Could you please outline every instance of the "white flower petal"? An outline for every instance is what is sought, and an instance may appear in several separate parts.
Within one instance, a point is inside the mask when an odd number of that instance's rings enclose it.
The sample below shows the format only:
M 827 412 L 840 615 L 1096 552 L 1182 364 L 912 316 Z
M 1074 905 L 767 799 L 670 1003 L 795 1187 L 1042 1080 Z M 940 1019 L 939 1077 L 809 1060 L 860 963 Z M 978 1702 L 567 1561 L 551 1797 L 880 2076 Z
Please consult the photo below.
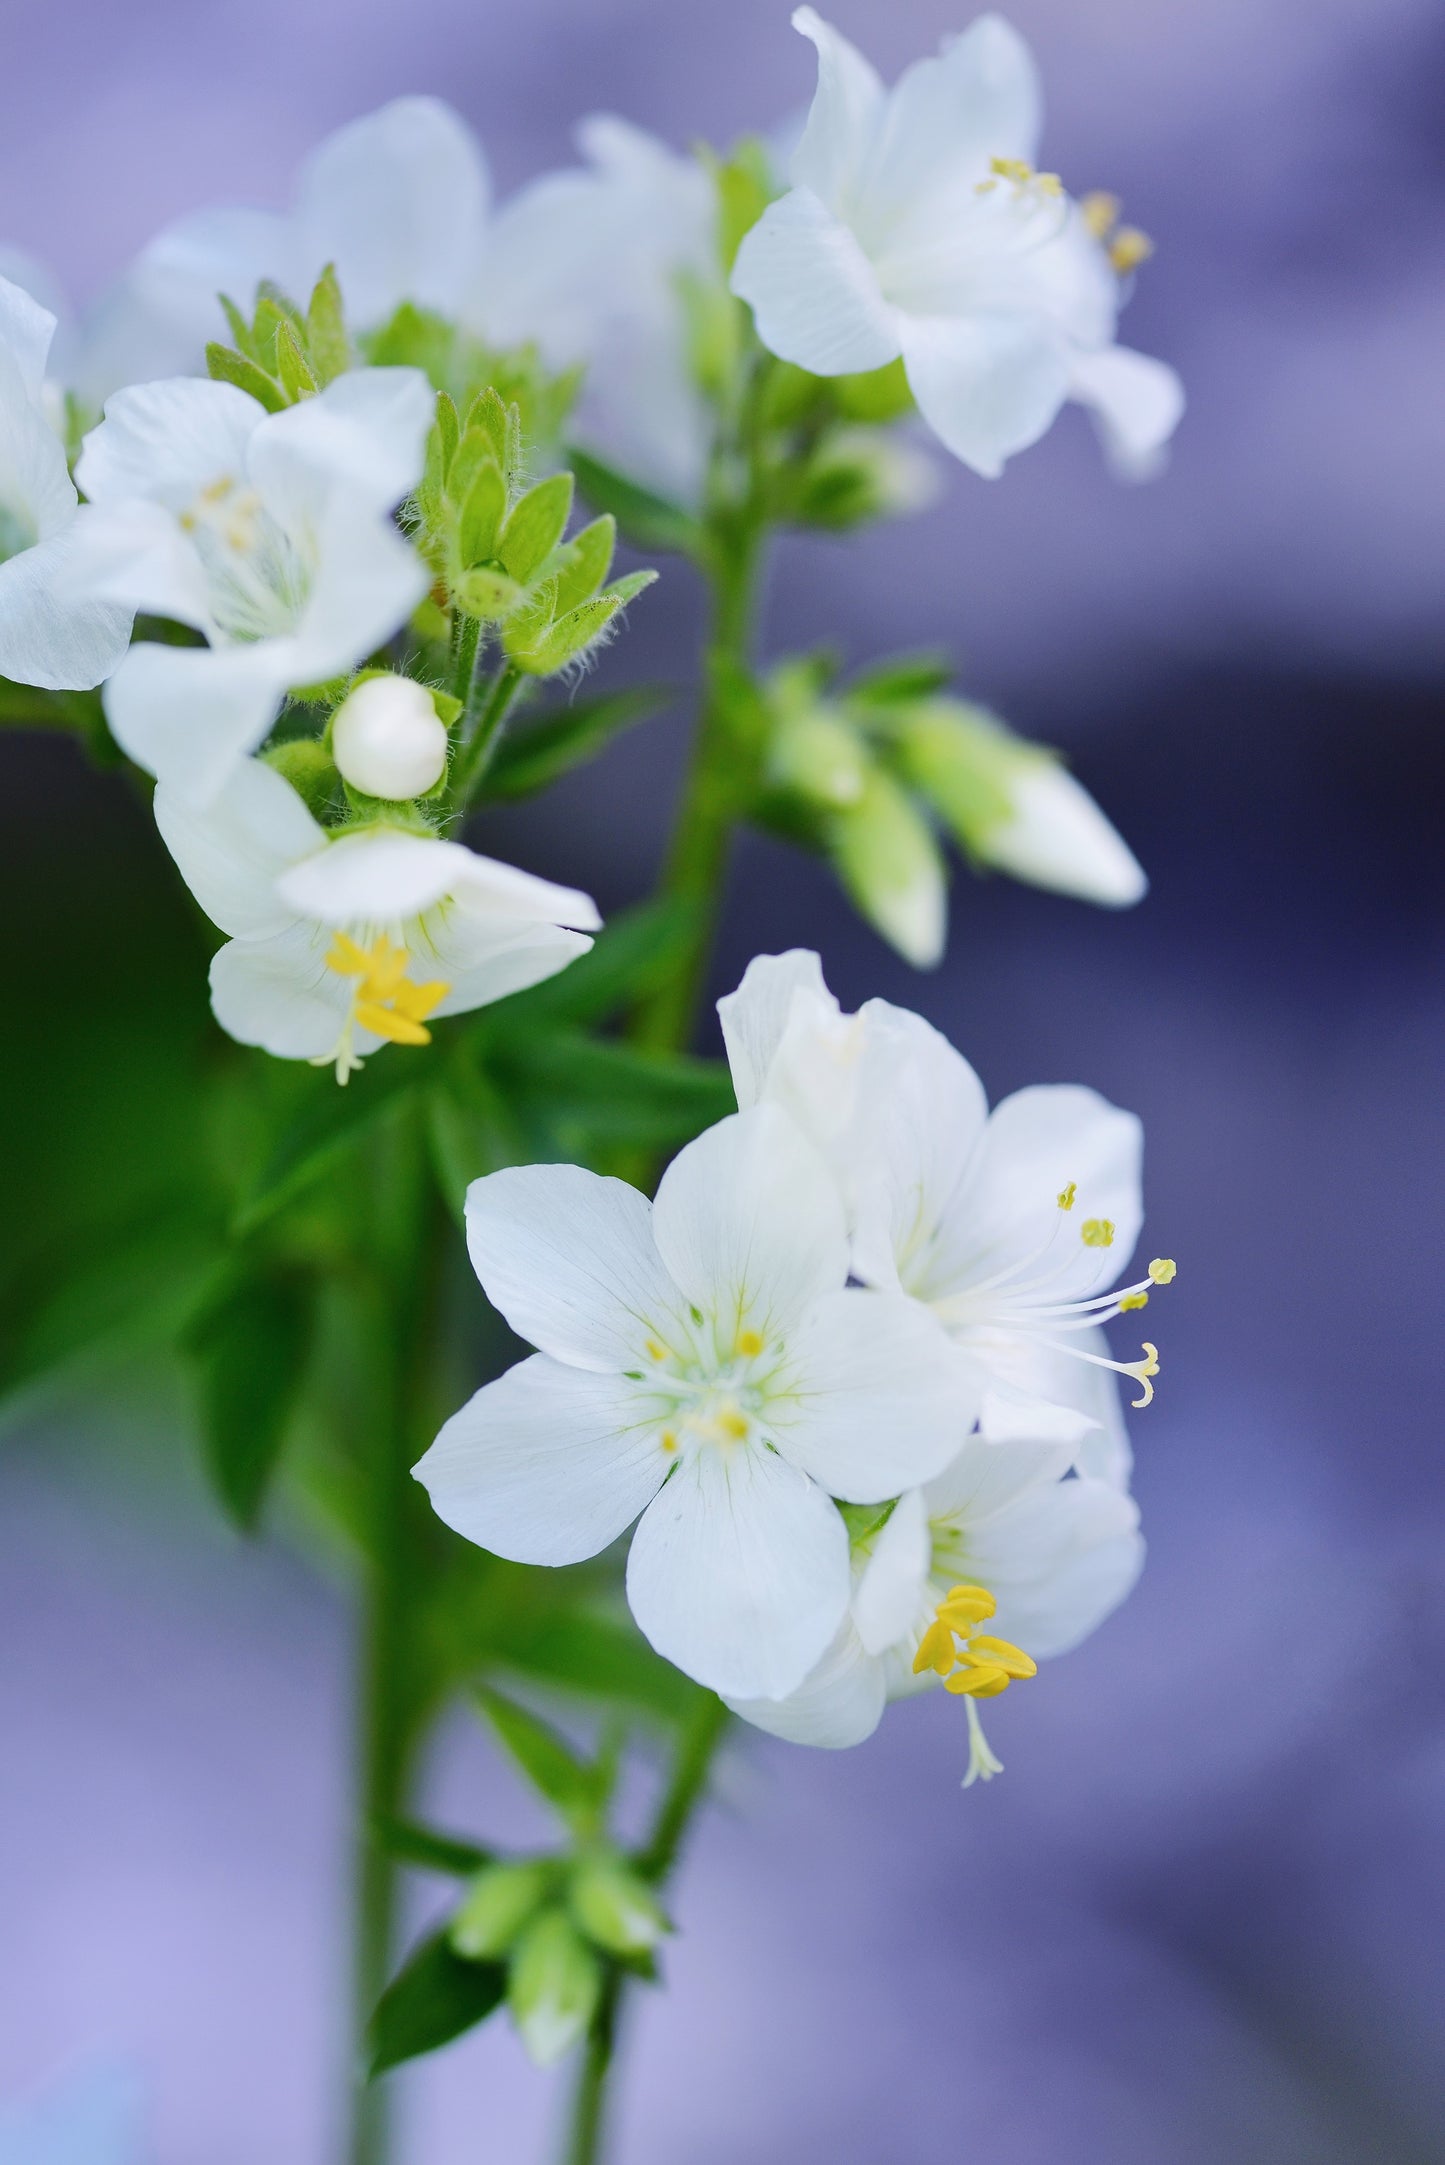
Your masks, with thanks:
M 389 366 L 348 371 L 315 396 L 264 419 L 256 429 L 249 453 L 249 472 L 273 513 L 289 526 L 315 515 L 333 487 L 342 487 L 356 504 L 368 504 L 376 513 L 388 513 L 420 480 L 428 435 L 435 416 L 436 397 L 420 369 Z
M 868 1654 L 847 1618 L 830 1647 L 800 1687 L 782 1699 L 728 1699 L 731 1710 L 758 1729 L 791 1742 L 827 1749 L 845 1749 L 865 1741 L 879 1725 L 886 1703 L 884 1665 Z
M 468 1539 L 514 1562 L 558 1566 L 582 1560 L 611 1545 L 652 1498 L 666 1470 L 654 1426 L 636 1421 L 635 1388 L 616 1376 L 588 1373 L 536 1354 L 484 1387 L 446 1423 L 414 1471 L 443 1521 Z
M 886 1523 L 869 1544 L 870 1554 L 852 1593 L 851 1614 L 860 1642 L 869 1654 L 878 1655 L 902 1641 L 916 1624 L 925 1596 L 931 1560 L 931 1539 L 923 1490 L 911 1489 L 900 1496 Z
M 1110 1343 L 1102 1328 L 1071 1332 L 1058 1343 L 1074 1350 L 1070 1353 L 1046 1346 L 1027 1333 L 991 1341 L 978 1349 L 991 1377 L 980 1414 L 981 1430 L 991 1441 L 1048 1440 L 1072 1446 L 1079 1471 L 1126 1489 L 1133 1464 L 1116 1373 L 1076 1354 L 1111 1359 Z
M 684 1458 L 642 1517 L 632 1542 L 627 1569 L 627 1595 L 638 1626 L 657 1651 L 705 1686 L 735 1699 L 779 1698 L 799 1685 L 826 1649 L 845 1610 L 849 1588 L 848 1541 L 841 1517 L 822 1491 L 786 1461 L 762 1447 L 705 1448 Z
M 885 300 L 876 275 L 855 235 L 811 190 L 800 187 L 770 206 L 740 244 L 730 289 L 754 309 L 759 337 L 773 353 L 815 374 L 827 376 L 874 370 L 897 358 L 908 328 Z
M 991 1114 L 973 1165 L 951 1202 L 924 1280 L 910 1285 L 920 1297 L 936 1297 L 989 1279 L 1049 1244 L 1037 1269 L 1049 1269 L 1049 1304 L 1106 1291 L 1126 1269 L 1142 1223 L 1141 1169 L 1142 1131 L 1137 1117 L 1113 1106 L 1092 1090 L 1074 1085 L 1029 1086 L 1003 1101 Z M 1111 1223 L 1114 1237 L 1106 1247 L 1086 1244 L 1081 1233 L 1090 1220 Z M 1056 1198 L 1072 1181 L 1078 1189 L 1073 1209 L 1060 1212 Z M 1013 1297 L 1006 1284 L 998 1296 L 1006 1306 Z
M 42 394 L 50 349 L 56 330 L 56 316 L 34 298 L 30 291 L 7 276 L 0 276 L 0 344 L 12 357 L 26 401 L 38 405 Z
M 209 583 L 199 553 L 171 511 L 159 504 L 133 497 L 101 508 L 82 504 L 68 529 L 71 554 L 67 577 L 73 598 L 166 617 L 208 634 L 214 631 Z
M 563 925 L 582 930 L 597 930 L 602 922 L 594 900 L 582 891 L 563 887 L 505 863 L 466 849 L 452 889 L 474 909 L 525 922 Z
M 1012 816 L 980 838 L 980 853 L 999 870 L 1045 889 L 1074 895 L 1107 907 L 1128 907 L 1139 901 L 1147 890 L 1147 879 L 1132 852 L 1086 790 L 1057 761 L 1043 759 L 1022 764 L 1010 785 L 1013 801 Z
M 212 802 L 244 757 L 256 749 L 268 734 L 288 682 L 272 649 L 279 641 L 217 649 L 183 648 L 141 644 L 130 649 L 104 688 L 104 706 L 113 736 L 129 755 L 193 806 Z
M 323 850 L 294 865 L 278 879 L 278 892 L 294 912 L 333 927 L 384 925 L 418 915 L 442 900 L 460 878 L 469 854 L 464 845 L 394 827 L 379 827 L 340 836 Z
M 932 219 L 957 218 L 973 207 L 968 197 L 995 157 L 1034 163 L 1041 120 L 1041 97 L 1036 68 L 1024 40 L 1000 16 L 979 16 L 969 29 L 946 45 L 940 57 L 924 59 L 908 68 L 892 89 L 866 177 L 866 209 L 869 222 L 885 234 L 891 222 L 922 210 Z
M 969 1534 L 969 1556 L 980 1581 L 995 1594 L 999 1609 L 989 1628 L 1039 1659 L 1067 1653 L 1093 1631 L 1130 1592 L 1143 1565 L 1144 1545 L 1138 1530 L 1138 1509 L 1130 1498 L 1104 1483 L 1072 1478 L 1029 1493 Z
M 663 1263 L 683 1293 L 725 1333 L 750 1328 L 769 1343 L 782 1333 L 824 1292 L 843 1285 L 847 1275 L 847 1247 L 842 1200 L 823 1159 L 791 1120 L 770 1104 L 722 1120 L 679 1153 L 657 1189 L 652 1231 Z
M 965 1058 L 920 1016 L 875 999 L 859 1011 L 866 1049 L 859 1066 L 854 1128 L 848 1142 L 854 1210 L 853 1269 L 866 1282 L 883 1287 L 913 1283 L 913 1275 L 985 1131 L 988 1102 L 981 1082 Z
M 453 109 L 433 97 L 407 96 L 335 131 L 311 156 L 300 180 L 295 217 L 298 241 L 313 279 L 329 261 L 335 263 L 350 323 L 367 329 L 385 319 L 405 300 L 450 314 L 459 306 L 482 243 L 490 184 L 480 145 Z
M 571 1165 L 507 1168 L 471 1183 L 466 1202 L 467 1241 L 472 1263 L 487 1295 L 517 1333 L 557 1359 L 589 1370 L 623 1370 L 643 1364 L 646 1339 L 672 1318 L 681 1304 L 653 1245 L 651 1205 L 634 1187 Z
M 184 378 L 140 384 L 118 391 L 107 401 L 104 420 L 86 436 L 76 468 L 76 480 L 92 504 L 103 507 L 139 497 L 184 512 L 207 487 L 225 479 L 238 480 L 245 476 L 251 439 L 267 417 L 261 404 L 230 383 Z
M 61 689 L 90 689 L 116 670 L 129 644 L 133 613 L 127 608 L 74 593 L 75 550 L 73 525 L 0 564 L 0 674 L 15 682 Z
M 854 1288 L 825 1294 L 788 1336 L 789 1369 L 796 1377 L 796 1408 L 785 1421 L 771 1407 L 766 1417 L 782 1451 L 833 1495 L 859 1503 L 883 1501 L 939 1473 L 957 1451 L 976 1418 L 983 1380 L 976 1363 L 951 1342 L 932 1312 L 903 1296 Z
M 818 82 L 807 123 L 791 164 L 794 183 L 811 190 L 829 207 L 846 216 L 883 120 L 886 94 L 878 75 L 863 55 L 810 6 L 802 6 L 791 16 L 793 27 L 815 44 L 818 60 Z
M 355 501 L 346 491 L 336 489 L 315 524 L 315 568 L 303 608 L 290 639 L 287 656 L 288 684 L 294 687 L 318 683 L 350 671 L 399 630 L 428 589 L 431 577 L 415 548 L 368 503 Z
M 997 478 L 1007 458 L 1030 445 L 1047 431 L 1069 391 L 1069 366 L 1063 341 L 1037 315 L 975 312 L 967 315 L 898 315 L 900 339 L 908 381 L 924 419 L 953 454 L 985 478 Z
M 162 784 L 154 794 L 153 807 L 160 834 L 195 898 L 216 925 L 233 938 L 265 939 L 287 930 L 297 915 L 277 894 L 277 876 L 299 860 L 326 846 L 326 836 L 288 781 L 263 762 L 247 760 L 237 766 L 216 801 L 204 811 L 194 808 Z
M 350 1007 L 354 985 L 325 966 L 328 942 L 315 926 L 294 924 L 271 938 L 232 940 L 211 960 L 210 979 L 213 1010 L 220 1025 L 241 1044 L 253 1045 L 279 1058 L 324 1060 L 334 1052 Z M 362 1056 L 375 1049 L 379 1041 L 363 1030 L 354 1031 L 354 1050 Z
M 1090 409 L 1114 469 L 1125 479 L 1147 480 L 1162 468 L 1164 450 L 1184 413 L 1185 393 L 1177 372 L 1166 363 L 1124 347 L 1109 346 L 1097 351 L 1076 354 L 1071 367 L 1070 394 Z
M 452 905 L 439 930 L 421 938 L 419 928 L 407 928 L 415 977 L 438 975 L 451 987 L 433 1011 L 438 1018 L 471 1011 L 549 979 L 590 949 L 594 942 L 588 935 L 547 924 L 527 925 L 518 930 L 514 920 L 500 920 Z
M 739 1109 L 746 1111 L 766 1093 L 769 1073 L 787 1025 L 796 989 L 813 993 L 836 1014 L 839 1007 L 824 983 L 820 958 L 810 950 L 793 950 L 779 956 L 756 956 L 749 964 L 737 989 L 716 1002 Z
M 1051 1492 L 1068 1470 L 1073 1456 L 1070 1447 L 1049 1441 L 1016 1441 L 997 1445 L 977 1436 L 968 1439 L 952 1463 L 926 1485 L 924 1496 L 929 1521 L 957 1522 L 967 1528 L 971 1552 L 978 1528 L 1002 1511 L 1014 1508 L 1020 1498 L 1038 1491 Z

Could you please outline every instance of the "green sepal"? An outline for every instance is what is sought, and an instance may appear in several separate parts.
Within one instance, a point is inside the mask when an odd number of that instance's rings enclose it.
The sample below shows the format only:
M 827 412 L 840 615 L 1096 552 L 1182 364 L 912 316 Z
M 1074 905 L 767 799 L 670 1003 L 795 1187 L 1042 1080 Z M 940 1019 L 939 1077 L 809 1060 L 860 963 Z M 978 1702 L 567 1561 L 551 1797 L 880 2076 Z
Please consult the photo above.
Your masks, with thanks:
M 879 1504 L 858 1505 L 835 1500 L 836 1506 L 848 1530 L 850 1545 L 855 1548 L 878 1532 L 888 1521 L 896 1507 L 897 1499 L 891 1499 Z
M 603 1800 L 603 1787 L 598 1767 L 582 1759 L 550 1724 L 487 1686 L 477 1686 L 473 1696 L 507 1751 L 538 1792 L 572 1824 L 591 1825 Z
M 325 386 L 350 368 L 352 357 L 341 292 L 334 264 L 327 264 L 311 293 L 306 316 L 306 347 L 310 362 L 320 385 Z
M 657 572 L 646 570 L 626 575 L 594 598 L 540 625 L 538 610 L 521 612 L 503 627 L 503 645 L 510 659 L 526 674 L 542 677 L 553 675 L 586 656 L 606 632 L 613 619 L 628 602 L 657 580 Z
M 847 700 L 873 707 L 890 707 L 930 697 L 943 689 L 953 676 L 953 666 L 948 657 L 940 652 L 924 652 L 888 658 L 861 670 L 850 679 L 847 689 Z
M 559 616 L 594 596 L 606 581 L 615 554 L 616 522 L 611 514 L 604 514 L 583 528 L 557 553 L 564 560 L 552 586 L 552 607 Z
M 489 798 L 516 799 L 536 793 L 576 766 L 598 754 L 615 737 L 659 712 L 670 696 L 663 690 L 644 686 L 577 703 L 501 740 L 487 773 L 486 793 Z
M 483 565 L 498 557 L 500 536 L 507 513 L 507 488 L 500 465 L 490 457 L 476 466 L 459 509 L 457 530 L 459 560 L 463 567 Z
M 262 1266 L 231 1287 L 190 1326 L 185 1343 L 196 1369 L 205 1457 L 213 1489 L 231 1520 L 245 1533 L 255 1531 L 303 1387 L 314 1338 L 317 1287 L 309 1273 Z
M 230 383 L 255 399 L 270 413 L 277 413 L 285 409 L 288 402 L 284 387 L 247 356 L 213 340 L 206 345 L 207 370 L 211 379 Z
M 565 455 L 581 493 L 597 511 L 612 514 L 622 535 L 635 546 L 697 556 L 703 547 L 703 532 L 699 522 L 683 508 L 637 483 L 576 446 L 568 446 Z
M 297 737 L 272 746 L 261 755 L 263 761 L 282 775 L 297 792 L 313 815 L 319 817 L 334 797 L 340 778 L 331 758 L 327 743 L 314 737 Z
M 571 509 L 574 484 L 570 472 L 552 474 L 521 496 L 506 516 L 499 535 L 496 554 L 508 575 L 525 584 L 533 579 L 561 540 Z
M 399 2064 L 442 2047 L 490 2016 L 506 1999 L 508 1979 L 505 1965 L 466 1960 L 455 1952 L 444 1929 L 425 1938 L 382 1994 L 367 2029 L 367 2079 L 374 2079 Z
M 551 1892 L 557 1875 L 552 1865 L 543 1860 L 493 1862 L 476 1875 L 451 1920 L 448 1935 L 453 1949 L 468 1960 L 490 1960 L 506 1955 Z
M 279 378 L 290 402 L 294 404 L 315 395 L 321 386 L 304 353 L 295 331 L 289 321 L 282 321 L 276 329 L 276 359 Z
M 452 600 L 462 612 L 485 622 L 501 622 L 512 616 L 525 600 L 525 589 L 503 572 L 487 566 L 474 566 L 457 576 L 452 587 Z

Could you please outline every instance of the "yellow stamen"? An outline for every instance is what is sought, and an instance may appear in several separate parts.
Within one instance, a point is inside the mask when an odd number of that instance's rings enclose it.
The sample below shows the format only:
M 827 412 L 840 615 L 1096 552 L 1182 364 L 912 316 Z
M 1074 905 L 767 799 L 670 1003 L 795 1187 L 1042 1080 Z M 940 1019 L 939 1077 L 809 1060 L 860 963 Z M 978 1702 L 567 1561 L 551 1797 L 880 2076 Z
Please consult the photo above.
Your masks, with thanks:
M 1096 1218 L 1084 1221 L 1081 1227 L 1081 1238 L 1084 1245 L 1091 1247 L 1106 1248 L 1112 1245 L 1115 1237 L 1115 1226 L 1111 1220 Z
M 1034 177 L 1034 169 L 1026 161 L 999 157 L 995 157 L 990 160 L 990 170 L 994 175 L 1021 185 L 1027 182 Z
M 995 1614 L 997 1604 L 992 1594 L 985 1587 L 957 1586 L 950 1590 L 938 1607 L 937 1616 L 952 1629 L 959 1631 L 965 1635 Z
M 736 1343 L 738 1354 L 747 1357 L 753 1357 L 762 1352 L 764 1342 L 760 1334 L 751 1330 L 744 1330 L 739 1335 Z
M 1073 1209 L 1077 1196 L 1077 1182 L 1071 1180 L 1059 1193 L 1057 1197 L 1057 1205 L 1060 1210 L 1067 1213 Z
M 931 1667 L 941 1676 L 946 1676 L 957 1660 L 953 1634 L 949 1626 L 940 1619 L 935 1619 L 924 1632 L 913 1662 L 913 1674 L 921 1674 Z
M 1120 199 L 1111 193 L 1102 190 L 1088 192 L 1080 201 L 1079 208 L 1082 219 L 1087 229 L 1096 239 L 1103 240 L 1112 232 L 1119 218 L 1121 207 Z
M 367 948 L 343 932 L 336 932 L 324 960 L 326 967 L 341 976 L 359 979 L 335 1057 L 338 1080 L 343 1082 L 358 1062 L 350 1050 L 352 1029 L 358 1025 L 384 1041 L 421 1047 L 431 1042 L 431 1034 L 424 1024 L 451 988 L 447 981 L 415 982 L 407 978 L 408 949 L 382 934 Z
M 1142 1309 L 1148 1304 L 1149 1295 L 1145 1292 L 1139 1292 L 1120 1296 L 1118 1305 L 1121 1312 Z
M 1120 227 L 1109 244 L 1110 263 L 1120 276 L 1128 275 L 1154 254 L 1154 244 L 1147 234 L 1135 227 Z
M 999 1665 L 1011 1678 L 1024 1679 L 1037 1675 L 1037 1665 L 1031 1657 L 1010 1642 L 987 1635 L 977 1635 L 970 1640 L 968 1649 L 971 1660 Z
M 977 1697 L 998 1695 L 1008 1688 L 1010 1680 L 1008 1673 L 999 1665 L 982 1663 L 956 1671 L 944 1680 L 944 1689 L 953 1694 Z
M 1176 1275 L 1176 1263 L 1171 1259 L 1156 1259 L 1148 1265 L 1148 1275 L 1155 1285 L 1162 1286 L 1172 1283 Z
M 728 1408 L 718 1414 L 717 1425 L 723 1435 L 733 1440 L 741 1440 L 749 1434 L 749 1423 L 746 1417 L 734 1408 Z
M 675 1453 L 678 1447 L 678 1439 L 674 1431 L 669 1430 L 663 1432 L 661 1439 L 661 1447 L 665 1453 Z
M 665 1349 L 655 1338 L 649 1337 L 645 1343 L 645 1349 L 649 1358 L 655 1362 L 660 1362 L 665 1359 Z
M 941 1678 L 949 1694 L 974 1698 L 999 1695 L 1012 1681 L 1036 1676 L 1037 1668 L 1031 1657 L 1011 1642 L 978 1632 L 978 1624 L 995 1614 L 995 1597 L 984 1587 L 962 1584 L 952 1587 L 938 1604 L 934 1617 L 923 1632 L 912 1666 L 916 1675 L 931 1670 Z

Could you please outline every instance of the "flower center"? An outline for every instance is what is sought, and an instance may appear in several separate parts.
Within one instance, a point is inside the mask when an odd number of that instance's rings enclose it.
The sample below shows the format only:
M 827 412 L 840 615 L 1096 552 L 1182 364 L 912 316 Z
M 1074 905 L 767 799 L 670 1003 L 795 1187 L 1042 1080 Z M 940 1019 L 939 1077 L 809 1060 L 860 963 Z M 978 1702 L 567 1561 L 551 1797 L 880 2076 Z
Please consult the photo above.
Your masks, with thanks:
M 218 628 L 230 639 L 245 643 L 291 630 L 306 598 L 310 578 L 290 539 L 265 509 L 257 493 L 240 486 L 232 475 L 223 475 L 203 487 L 178 522 L 198 554 L 207 580 L 212 615 Z
M 668 1335 L 657 1331 L 644 1341 L 649 1370 L 634 1372 L 635 1380 L 646 1381 L 662 1401 L 659 1441 L 663 1454 L 672 1459 L 688 1448 L 710 1447 L 725 1451 L 754 1440 L 777 1375 L 777 1365 L 759 1332 L 747 1329 L 737 1332 L 726 1346 L 706 1345 L 703 1319 L 695 1315 L 697 1336 L 681 1347 L 668 1342 Z
M 341 977 L 357 979 L 348 1013 L 334 1051 L 311 1063 L 317 1065 L 335 1064 L 337 1081 L 344 1085 L 350 1074 L 364 1064 L 353 1051 L 354 1030 L 359 1027 L 388 1042 L 416 1046 L 427 1045 L 432 1037 L 424 1023 L 451 988 L 446 981 L 415 982 L 407 977 L 408 949 L 383 934 L 366 946 L 338 931 L 325 958 L 326 967 Z
M 1064 193 L 1061 178 L 1057 173 L 1036 171 L 1027 161 L 1000 157 L 990 159 L 989 176 L 977 184 L 975 192 L 980 195 L 991 195 L 1004 184 L 1013 190 L 1015 200 L 1036 203 L 1042 199 L 1061 199 Z

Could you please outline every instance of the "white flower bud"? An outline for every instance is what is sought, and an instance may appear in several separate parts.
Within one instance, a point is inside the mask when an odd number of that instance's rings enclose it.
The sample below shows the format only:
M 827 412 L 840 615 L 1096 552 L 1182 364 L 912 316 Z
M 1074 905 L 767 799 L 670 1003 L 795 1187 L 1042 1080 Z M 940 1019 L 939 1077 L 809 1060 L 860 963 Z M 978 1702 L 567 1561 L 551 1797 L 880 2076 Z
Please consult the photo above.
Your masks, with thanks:
M 422 685 L 394 674 L 369 678 L 350 693 L 332 719 L 332 748 L 335 765 L 346 782 L 364 795 L 387 800 L 406 800 L 427 793 L 441 778 L 446 769 L 448 736 L 429 692 Z

